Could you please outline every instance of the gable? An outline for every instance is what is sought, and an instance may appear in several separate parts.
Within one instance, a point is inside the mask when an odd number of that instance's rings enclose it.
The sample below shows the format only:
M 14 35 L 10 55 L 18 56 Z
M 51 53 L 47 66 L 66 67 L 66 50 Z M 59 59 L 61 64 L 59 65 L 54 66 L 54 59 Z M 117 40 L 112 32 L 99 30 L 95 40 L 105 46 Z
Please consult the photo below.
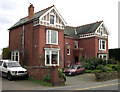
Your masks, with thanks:
M 34 13 L 33 19 L 32 17 L 29 21 L 28 18 L 28 16 L 24 18 L 21 19 L 17 22 L 10 28 L 8 29 L 10 30 L 18 26 L 22 25 L 31 21 L 33 21 L 33 24 L 34 26 L 39 25 L 51 26 L 52 27 L 59 28 L 63 29 L 66 24 L 66 22 L 65 21 L 57 10 L 54 5 L 52 6 L 51 6 L 36 13 Z M 56 21 L 55 25 L 49 25 L 49 19 L 50 21 L 49 17 L 51 13 L 52 14 L 55 15 Z
M 105 25 L 103 21 L 96 30 L 95 33 L 101 36 L 106 36 L 110 34 Z
M 65 20 L 64 20 L 60 14 L 55 7 L 55 6 L 50 9 L 39 18 L 40 20 L 40 24 L 43 25 L 57 28 L 64 29 L 64 27 L 66 24 Z M 54 24 L 51 24 L 50 21 L 50 16 L 54 16 Z

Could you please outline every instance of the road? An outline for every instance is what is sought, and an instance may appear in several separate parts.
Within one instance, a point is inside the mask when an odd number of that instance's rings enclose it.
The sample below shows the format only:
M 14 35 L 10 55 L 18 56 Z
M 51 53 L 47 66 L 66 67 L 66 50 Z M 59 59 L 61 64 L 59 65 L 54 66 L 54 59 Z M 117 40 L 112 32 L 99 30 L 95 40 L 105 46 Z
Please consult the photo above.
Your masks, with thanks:
M 120 87 L 120 82 L 119 84 L 117 79 L 115 80 L 114 80 L 102 82 L 95 83 L 82 85 L 68 86 L 61 87 L 57 87 L 45 89 L 43 90 L 72 90 L 76 91 L 81 90 L 118 90 L 118 84 Z M 119 79 L 119 81 L 120 81 L 120 80 Z
M 1 78 L 2 80 L 2 82 L 0 83 L 2 86 L 2 90 L 62 90 L 70 92 L 73 91 L 77 92 L 81 90 L 118 90 L 118 85 L 120 85 L 118 82 L 118 79 L 107 81 L 103 82 L 99 82 L 93 83 L 95 82 L 91 83 L 91 81 L 88 85 L 88 83 L 84 84 L 84 82 L 82 85 L 82 83 L 78 85 L 73 85 L 67 86 L 69 85 L 57 87 L 48 87 L 42 86 L 39 84 L 37 84 L 27 80 L 21 80 L 9 81 L 5 78 Z M 119 81 L 120 82 L 120 79 Z

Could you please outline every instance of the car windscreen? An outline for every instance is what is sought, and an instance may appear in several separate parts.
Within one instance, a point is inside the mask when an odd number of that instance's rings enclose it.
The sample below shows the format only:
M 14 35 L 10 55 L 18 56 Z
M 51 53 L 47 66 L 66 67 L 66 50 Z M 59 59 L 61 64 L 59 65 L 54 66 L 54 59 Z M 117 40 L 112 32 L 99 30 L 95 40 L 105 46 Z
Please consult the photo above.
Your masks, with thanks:
M 20 67 L 20 64 L 17 62 L 9 62 L 8 65 L 8 67 Z
M 78 67 L 74 65 L 75 66 L 71 66 L 71 69 L 76 69 Z

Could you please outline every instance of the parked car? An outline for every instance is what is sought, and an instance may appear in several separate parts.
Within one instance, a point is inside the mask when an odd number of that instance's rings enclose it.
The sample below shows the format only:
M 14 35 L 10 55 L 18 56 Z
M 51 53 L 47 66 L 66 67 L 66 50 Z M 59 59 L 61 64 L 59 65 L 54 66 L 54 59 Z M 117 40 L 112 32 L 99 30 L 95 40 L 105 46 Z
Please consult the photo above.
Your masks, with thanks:
M 63 73 L 65 73 L 65 75 L 74 75 L 82 73 L 86 70 L 85 69 L 82 65 L 74 65 L 69 68 L 64 70 Z
M 2 76 L 7 77 L 9 81 L 10 80 L 11 80 L 15 77 L 27 77 L 28 74 L 26 69 L 21 67 L 21 66 L 17 61 L 5 60 L 0 60 L 0 70 L 2 74 Z

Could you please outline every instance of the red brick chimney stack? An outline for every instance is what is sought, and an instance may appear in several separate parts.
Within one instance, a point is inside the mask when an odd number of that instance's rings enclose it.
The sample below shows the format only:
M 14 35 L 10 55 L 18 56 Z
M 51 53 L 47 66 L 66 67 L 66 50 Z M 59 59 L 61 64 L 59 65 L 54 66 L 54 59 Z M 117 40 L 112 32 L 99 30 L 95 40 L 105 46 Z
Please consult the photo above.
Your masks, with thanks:
M 34 17 L 34 7 L 32 3 L 28 8 L 28 20 L 29 20 Z

